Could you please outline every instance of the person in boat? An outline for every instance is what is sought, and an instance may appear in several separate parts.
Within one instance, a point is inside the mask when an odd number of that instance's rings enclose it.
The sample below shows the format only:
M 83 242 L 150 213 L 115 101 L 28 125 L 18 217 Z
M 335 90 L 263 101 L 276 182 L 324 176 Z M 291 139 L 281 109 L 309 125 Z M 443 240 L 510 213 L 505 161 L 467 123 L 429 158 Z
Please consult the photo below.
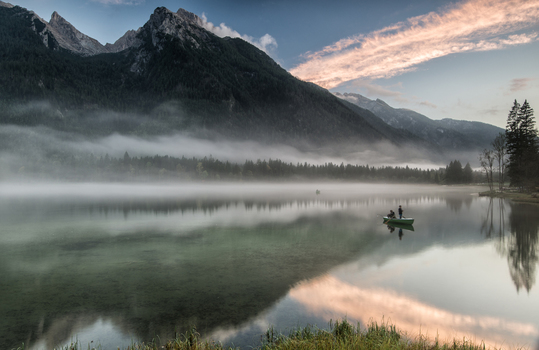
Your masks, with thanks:
M 401 206 L 400 204 L 399 207 L 398 212 L 399 214 L 399 218 L 402 219 L 403 211 L 402 207 Z
M 391 209 L 389 214 L 387 214 L 388 219 L 394 218 L 396 217 L 394 211 L 392 210 Z

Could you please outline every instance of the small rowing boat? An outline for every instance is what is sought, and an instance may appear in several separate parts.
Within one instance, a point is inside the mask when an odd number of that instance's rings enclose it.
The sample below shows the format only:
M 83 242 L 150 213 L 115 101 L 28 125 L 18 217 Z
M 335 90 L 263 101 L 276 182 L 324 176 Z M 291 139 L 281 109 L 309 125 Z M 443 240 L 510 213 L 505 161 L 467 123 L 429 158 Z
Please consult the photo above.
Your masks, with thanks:
M 414 219 L 412 218 L 401 218 L 403 219 L 395 218 L 389 218 L 386 216 L 387 217 L 383 217 L 384 222 L 382 223 L 387 224 L 394 224 L 392 223 L 398 224 L 411 225 L 414 223 Z
M 392 222 L 387 224 L 385 224 L 389 227 L 401 229 L 412 231 L 416 231 L 415 230 L 412 224 L 405 224 Z

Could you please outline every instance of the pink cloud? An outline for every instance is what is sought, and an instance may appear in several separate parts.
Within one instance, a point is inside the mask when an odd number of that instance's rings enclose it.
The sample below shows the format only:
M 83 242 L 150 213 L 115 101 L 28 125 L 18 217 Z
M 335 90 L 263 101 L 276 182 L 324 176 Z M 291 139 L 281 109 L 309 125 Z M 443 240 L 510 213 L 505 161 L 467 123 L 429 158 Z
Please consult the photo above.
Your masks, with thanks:
M 510 92 L 515 92 L 519 91 L 524 90 L 528 87 L 528 83 L 534 80 L 535 79 L 527 78 L 516 78 L 511 81 L 510 90 Z
M 538 39 L 538 33 L 531 32 L 516 35 L 514 32 L 525 29 L 538 23 L 539 13 L 539 0 L 469 0 L 447 8 L 441 13 L 432 12 L 425 15 L 415 17 L 371 33 L 343 39 L 315 53 L 310 53 L 305 56 L 307 61 L 292 69 L 291 73 L 301 79 L 315 83 L 326 88 L 333 88 L 344 82 L 360 78 L 376 79 L 391 77 L 415 70 L 417 65 L 439 57 L 462 52 L 497 50 L 534 41 Z

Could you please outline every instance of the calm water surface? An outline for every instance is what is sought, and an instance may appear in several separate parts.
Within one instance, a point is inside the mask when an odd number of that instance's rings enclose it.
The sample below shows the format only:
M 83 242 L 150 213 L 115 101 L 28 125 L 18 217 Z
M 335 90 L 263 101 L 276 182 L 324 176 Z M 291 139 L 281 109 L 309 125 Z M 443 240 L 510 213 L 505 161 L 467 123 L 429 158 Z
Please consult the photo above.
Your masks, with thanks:
M 76 341 L 109 350 L 128 346 L 134 341 L 164 340 L 195 326 L 202 336 L 244 348 L 259 345 L 262 334 L 271 326 L 285 334 L 294 327 L 309 325 L 327 328 L 330 320 L 346 318 L 352 322 L 389 321 L 413 338 L 420 334 L 441 340 L 465 338 L 502 348 L 535 347 L 539 338 L 539 294 L 537 286 L 539 206 L 478 197 L 479 187 L 459 187 L 345 184 L 146 185 L 59 184 L 37 185 L 0 184 L 0 348 L 49 349 Z M 396 209 L 402 204 L 406 216 L 416 218 L 412 230 L 383 226 L 380 215 Z

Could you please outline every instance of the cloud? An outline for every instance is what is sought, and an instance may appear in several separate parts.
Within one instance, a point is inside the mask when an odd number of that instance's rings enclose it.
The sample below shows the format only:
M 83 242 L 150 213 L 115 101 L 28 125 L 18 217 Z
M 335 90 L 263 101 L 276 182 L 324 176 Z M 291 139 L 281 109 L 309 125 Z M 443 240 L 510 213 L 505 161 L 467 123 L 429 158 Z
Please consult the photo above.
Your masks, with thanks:
M 515 92 L 525 90 L 527 87 L 528 89 L 528 83 L 534 80 L 535 79 L 529 78 L 516 78 L 511 81 L 510 88 L 510 92 Z
M 423 101 L 419 103 L 420 105 L 432 108 L 437 108 L 437 105 L 434 104 L 427 101 Z
M 360 88 L 368 93 L 366 94 L 372 95 L 390 97 L 400 98 L 403 94 L 400 92 L 391 90 L 387 88 L 373 83 L 369 81 L 361 80 L 354 81 L 353 84 L 356 87 Z
M 537 24 L 539 16 L 539 0 L 470 0 L 446 8 L 440 13 L 433 12 L 413 18 L 365 35 L 359 35 L 343 39 L 317 52 L 305 54 L 306 61 L 291 70 L 292 74 L 304 80 L 312 82 L 329 89 L 347 81 L 362 78 L 372 79 L 387 78 L 415 70 L 419 64 L 451 54 L 467 52 L 497 50 L 538 40 L 538 32 L 514 33 Z
M 222 23 L 218 26 L 216 26 L 211 22 L 208 21 L 206 16 L 202 13 L 201 21 L 202 21 L 201 25 L 207 30 L 211 32 L 220 37 L 240 38 L 250 43 L 266 53 L 269 54 L 275 50 L 278 46 L 277 42 L 271 35 L 267 34 L 258 39 L 247 35 L 242 35 L 236 31 Z

